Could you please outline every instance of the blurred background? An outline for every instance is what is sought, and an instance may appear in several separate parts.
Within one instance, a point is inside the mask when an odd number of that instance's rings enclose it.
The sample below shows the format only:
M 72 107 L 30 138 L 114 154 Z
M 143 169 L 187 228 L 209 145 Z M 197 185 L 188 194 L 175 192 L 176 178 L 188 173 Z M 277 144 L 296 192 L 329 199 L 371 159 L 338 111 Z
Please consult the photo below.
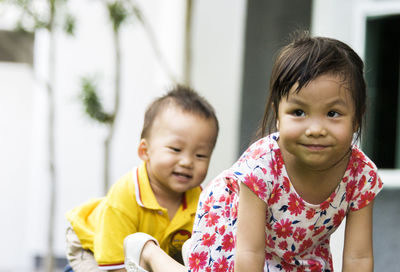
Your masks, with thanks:
M 136 151 L 146 105 L 175 83 L 188 84 L 209 100 L 216 109 L 221 129 L 205 183 L 224 169 L 230 166 L 251 141 L 263 113 L 271 68 L 276 51 L 288 41 L 288 35 L 295 30 L 309 30 L 312 34 L 340 39 L 350 45 L 365 61 L 370 100 L 362 147 L 378 166 L 385 186 L 375 201 L 374 226 L 375 271 L 397 271 L 400 264 L 400 237 L 398 229 L 400 222 L 400 28 L 400 0 L 250 0 L 167 0 L 48 0 L 0 0 L 0 193 L 0 231 L 2 239 L 0 246 L 0 272 L 33 271 L 60 271 L 65 264 L 65 212 L 90 198 L 102 196 L 109 186 L 139 162 Z M 335 270 L 340 272 L 343 224 L 332 240 Z

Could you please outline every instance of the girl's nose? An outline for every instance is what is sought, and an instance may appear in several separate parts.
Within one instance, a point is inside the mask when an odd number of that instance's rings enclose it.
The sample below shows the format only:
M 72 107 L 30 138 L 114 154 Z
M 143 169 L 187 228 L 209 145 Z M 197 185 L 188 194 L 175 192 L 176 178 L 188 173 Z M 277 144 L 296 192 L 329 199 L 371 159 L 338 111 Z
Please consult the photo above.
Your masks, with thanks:
M 306 130 L 305 132 L 306 136 L 315 137 L 327 136 L 327 132 L 321 121 L 315 120 L 313 120 L 309 125 Z

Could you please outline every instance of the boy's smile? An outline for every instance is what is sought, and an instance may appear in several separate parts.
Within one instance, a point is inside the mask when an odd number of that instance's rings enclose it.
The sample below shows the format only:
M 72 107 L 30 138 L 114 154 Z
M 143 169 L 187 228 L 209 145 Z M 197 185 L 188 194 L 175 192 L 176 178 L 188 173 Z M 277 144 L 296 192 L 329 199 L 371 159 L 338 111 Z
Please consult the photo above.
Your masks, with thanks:
M 354 104 L 350 92 L 339 76 L 326 74 L 319 77 L 312 81 L 298 92 L 295 91 L 296 85 L 292 87 L 288 97 L 283 97 L 279 105 L 277 123 L 277 127 L 280 134 L 278 142 L 287 163 L 294 163 L 294 165 L 315 170 L 321 170 L 328 169 L 336 164 L 348 154 L 356 128 L 354 124 Z

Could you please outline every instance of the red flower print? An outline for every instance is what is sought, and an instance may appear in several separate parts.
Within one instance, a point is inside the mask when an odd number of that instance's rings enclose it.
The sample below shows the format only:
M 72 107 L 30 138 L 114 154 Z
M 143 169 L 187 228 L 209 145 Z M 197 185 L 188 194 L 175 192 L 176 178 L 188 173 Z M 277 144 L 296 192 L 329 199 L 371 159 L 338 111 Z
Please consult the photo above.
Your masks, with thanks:
M 269 168 L 270 168 L 271 175 L 273 175 L 276 180 L 281 174 L 282 165 L 279 161 L 275 160 L 271 160 L 269 164 Z
M 333 223 L 335 227 L 339 227 L 339 226 L 344 218 L 346 214 L 345 215 L 345 210 L 341 209 L 342 210 L 339 210 L 337 214 L 334 215 L 333 219 Z
M 204 212 L 209 212 L 212 206 L 214 205 L 215 201 L 214 196 L 211 196 L 207 198 L 203 203 L 203 204 L 202 208 Z
M 304 242 L 300 245 L 299 249 L 299 253 L 303 252 L 312 246 L 313 243 L 310 237 L 309 239 L 302 241 Z
M 290 251 L 288 251 L 284 253 L 283 258 L 286 261 L 284 262 L 291 263 L 292 263 L 294 255 L 295 255 L 294 252 Z
M 376 186 L 377 180 L 377 176 L 375 171 L 371 170 L 369 173 L 370 177 L 372 178 L 371 187 L 370 189 L 372 189 Z
M 351 181 L 347 183 L 346 188 L 346 201 L 349 202 L 352 200 L 356 189 L 356 180 L 351 180 Z
M 228 272 L 234 272 L 234 261 L 231 261 L 230 263 Z
M 306 234 L 306 230 L 305 228 L 297 227 L 295 230 L 294 234 L 293 235 L 294 240 L 298 243 L 302 241 L 305 238 Z
M 224 234 L 226 229 L 226 225 L 224 225 L 220 227 L 217 232 L 221 235 L 223 235 Z
M 233 192 L 238 193 L 239 191 L 239 185 L 237 181 L 235 179 L 231 178 L 224 178 L 224 180 L 226 184 L 227 187 Z
M 203 268 L 207 263 L 207 256 L 208 256 L 207 252 L 204 251 L 199 253 L 198 252 L 192 253 L 189 258 L 189 268 L 194 272 L 196 272 Z
M 226 251 L 232 251 L 233 248 L 234 250 L 235 244 L 235 240 L 232 232 L 229 233 L 225 235 L 224 235 L 222 243 L 222 249 Z
M 307 210 L 306 214 L 306 218 L 308 219 L 312 219 L 316 213 L 315 209 L 311 209 Z
M 305 272 L 305 268 L 302 266 L 301 266 L 297 268 L 296 272 Z
M 358 184 L 358 190 L 361 191 L 362 191 L 362 190 L 367 183 L 367 179 L 366 179 L 365 175 L 363 175 L 360 180 Z
M 315 251 L 316 256 L 320 257 L 326 260 L 330 259 L 329 258 L 329 251 L 325 248 L 321 246 L 318 246 Z
M 217 260 L 213 265 L 213 272 L 226 272 L 229 266 L 228 262 L 225 256 L 223 256 Z
M 244 178 L 244 182 L 259 198 L 264 199 L 265 199 L 266 195 L 266 185 L 263 181 L 263 180 L 258 178 L 256 175 L 252 174 L 248 175 L 247 174 Z
M 214 245 L 216 239 L 216 235 L 214 232 L 211 236 L 209 233 L 205 233 L 202 237 L 202 241 L 201 244 L 205 246 L 209 247 L 213 245 Z
M 211 272 L 211 270 L 212 272 L 211 267 L 207 267 L 206 270 L 206 272 Z
M 266 154 L 265 148 L 257 148 L 253 150 L 249 155 L 252 159 L 256 160 Z
M 267 247 L 272 248 L 276 247 L 275 246 L 275 242 L 271 234 L 267 234 L 269 235 L 266 237 L 266 243 Z
M 237 200 L 235 204 L 234 202 L 231 208 L 231 215 L 232 217 L 230 218 L 235 219 L 236 219 L 238 215 L 238 202 Z
M 271 205 L 278 202 L 281 196 L 282 196 L 281 189 L 279 186 L 280 185 L 276 183 L 272 191 L 268 200 L 268 205 Z
M 256 146 L 261 146 L 265 143 L 265 139 L 259 139 L 261 140 L 257 141 Z
M 325 228 L 325 225 L 322 226 L 314 229 L 314 232 L 313 237 L 317 236 L 318 235 L 325 230 L 326 226 Z
M 372 202 L 375 197 L 375 193 L 371 192 L 367 192 L 361 195 L 361 198 L 358 202 L 358 208 L 360 209 L 366 206 L 371 202 Z
M 335 192 L 331 194 L 327 200 L 320 204 L 320 208 L 321 210 L 325 210 L 329 208 L 329 206 L 333 201 L 336 195 L 336 193 Z
M 287 242 L 284 240 L 282 241 L 278 244 L 278 247 L 282 250 L 286 250 L 288 246 Z
M 363 161 L 365 160 L 365 157 L 361 152 L 354 150 L 349 163 L 350 169 L 350 175 L 354 177 L 361 173 L 364 167 Z
M 321 263 L 317 262 L 319 261 L 312 260 L 308 260 L 308 262 L 309 268 L 311 272 L 320 272 L 322 271 L 322 267 Z
M 284 177 L 283 186 L 286 193 L 289 193 L 290 191 L 290 185 L 291 187 L 289 179 L 285 176 Z
M 295 194 L 293 192 L 289 197 L 289 201 L 288 210 L 289 210 L 291 215 L 293 215 L 293 214 L 297 216 L 303 212 L 304 208 L 304 203 L 302 199 Z
M 285 272 L 289 272 L 293 271 L 294 267 L 294 266 L 288 263 L 284 262 L 281 263 L 282 268 Z
M 210 227 L 213 226 L 218 223 L 218 220 L 220 217 L 217 213 L 213 212 L 209 212 L 209 213 L 205 215 L 205 219 L 207 223 L 206 222 L 206 227 Z
M 274 229 L 278 237 L 281 238 L 281 237 L 286 238 L 292 234 L 293 229 L 291 221 L 288 219 L 281 219 L 280 221 L 275 224 Z

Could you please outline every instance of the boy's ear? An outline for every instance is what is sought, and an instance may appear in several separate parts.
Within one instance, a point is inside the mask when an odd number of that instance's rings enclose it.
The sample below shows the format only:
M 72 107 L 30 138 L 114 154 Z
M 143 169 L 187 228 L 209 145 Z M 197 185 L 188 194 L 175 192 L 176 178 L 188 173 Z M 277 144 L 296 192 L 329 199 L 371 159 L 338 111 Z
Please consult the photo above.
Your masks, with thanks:
M 148 160 L 148 143 L 146 139 L 141 139 L 138 148 L 138 155 L 141 160 L 146 161 Z

